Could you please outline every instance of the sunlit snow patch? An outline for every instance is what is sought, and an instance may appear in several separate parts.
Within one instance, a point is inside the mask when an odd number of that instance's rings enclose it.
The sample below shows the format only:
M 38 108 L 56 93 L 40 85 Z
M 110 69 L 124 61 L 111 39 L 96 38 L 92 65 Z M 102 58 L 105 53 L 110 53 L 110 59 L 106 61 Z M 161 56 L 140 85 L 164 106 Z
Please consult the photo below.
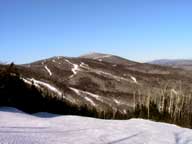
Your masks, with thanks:
M 114 102 L 117 104 L 121 104 L 119 103 L 121 102 L 116 99 L 114 99 Z
M 24 82 L 30 85 L 35 84 L 33 85 L 39 88 L 41 88 L 41 86 L 43 86 L 47 88 L 55 93 L 56 93 L 60 96 L 62 96 L 62 92 L 58 90 L 58 89 L 51 85 L 47 83 L 40 81 L 33 79 L 35 78 L 28 79 L 30 78 L 25 79 L 27 78 L 21 78 Z
M 72 65 L 73 65 L 72 71 L 73 73 L 74 74 L 69 77 L 72 78 L 77 74 L 77 73 L 80 69 L 79 70 L 79 65 L 75 64 L 74 64 L 68 60 L 66 58 L 65 61 Z
M 171 89 L 171 92 L 176 95 L 179 93 L 174 89 Z
M 83 62 L 81 62 L 80 67 L 85 68 L 89 68 L 89 66 Z
M 46 66 L 45 67 L 46 71 L 48 72 L 51 77 L 52 75 L 52 73 L 50 69 Z
M 132 76 L 130 78 L 132 79 L 134 83 L 138 83 L 136 78 Z
M 90 103 L 94 106 L 96 106 L 95 102 L 90 98 L 86 96 L 83 95 L 84 91 L 79 90 L 75 88 L 70 87 L 71 90 L 75 92 L 78 96 L 80 96 Z
M 56 62 L 54 58 L 52 61 L 54 64 Z
M 88 97 L 86 97 L 84 98 L 94 106 L 96 106 L 95 102 L 91 99 Z

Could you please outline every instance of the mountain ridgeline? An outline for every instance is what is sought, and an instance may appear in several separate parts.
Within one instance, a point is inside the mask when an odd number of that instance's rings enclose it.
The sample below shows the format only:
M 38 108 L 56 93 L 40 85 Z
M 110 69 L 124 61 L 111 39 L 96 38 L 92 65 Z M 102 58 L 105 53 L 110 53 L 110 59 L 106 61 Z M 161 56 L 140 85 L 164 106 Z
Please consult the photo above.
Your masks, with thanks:
M 165 60 L 156 60 L 148 63 L 153 64 L 159 65 L 166 66 L 174 68 L 178 68 L 186 70 L 188 70 L 192 71 L 192 60 L 188 59 L 190 60 L 181 59 L 175 60 L 169 60 L 163 59 Z
M 117 56 L 97 53 L 93 53 L 74 58 L 60 56 L 38 61 L 28 64 L 18 65 L 12 64 L 8 65 L 2 64 L 0 66 L 0 106 L 10 106 L 18 108 L 28 113 L 32 113 L 44 111 L 58 114 L 75 115 L 87 116 L 108 119 L 120 119 L 139 118 L 143 118 L 177 124 L 181 126 L 192 128 L 192 111 L 191 107 L 192 103 L 192 72 L 186 70 L 150 64 L 134 62 Z

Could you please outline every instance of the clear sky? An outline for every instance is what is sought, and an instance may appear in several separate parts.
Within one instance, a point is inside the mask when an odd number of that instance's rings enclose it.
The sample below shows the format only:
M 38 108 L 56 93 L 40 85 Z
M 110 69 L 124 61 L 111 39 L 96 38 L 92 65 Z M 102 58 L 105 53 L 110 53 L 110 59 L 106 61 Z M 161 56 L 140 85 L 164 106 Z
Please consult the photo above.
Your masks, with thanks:
M 97 52 L 108 53 L 121 56 L 131 60 L 142 61 L 146 61 L 156 59 L 173 58 L 192 58 L 192 0 L 0 0 L 0 61 L 6 62 L 25 63 L 44 58 L 55 56 L 77 56 L 91 52 Z

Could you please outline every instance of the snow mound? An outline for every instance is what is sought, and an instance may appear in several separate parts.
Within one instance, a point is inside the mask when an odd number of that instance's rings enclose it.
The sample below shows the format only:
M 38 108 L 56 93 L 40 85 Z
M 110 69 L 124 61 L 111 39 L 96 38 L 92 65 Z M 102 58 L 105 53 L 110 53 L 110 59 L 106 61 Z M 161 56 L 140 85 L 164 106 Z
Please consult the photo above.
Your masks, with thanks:
M 98 119 L 75 116 L 60 116 L 50 117 L 54 115 L 47 113 L 40 113 L 35 115 L 48 116 L 46 117 L 38 117 L 34 115 L 30 115 L 23 113 L 17 113 L 18 110 L 11 108 L 0 108 L 0 143 L 3 144 L 13 143 L 16 144 L 31 144 L 35 143 L 40 144 L 101 144 L 192 144 L 192 130 L 178 127 L 177 126 L 163 123 L 154 122 L 147 120 L 140 119 L 122 120 L 102 120 Z

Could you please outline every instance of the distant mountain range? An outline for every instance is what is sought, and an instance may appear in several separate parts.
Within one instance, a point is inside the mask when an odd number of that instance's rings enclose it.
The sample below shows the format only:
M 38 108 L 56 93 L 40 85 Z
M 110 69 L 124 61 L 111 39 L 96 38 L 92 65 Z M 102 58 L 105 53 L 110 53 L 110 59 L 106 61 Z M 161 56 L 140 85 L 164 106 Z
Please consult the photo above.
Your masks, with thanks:
M 177 59 L 179 60 L 169 60 L 164 59 L 160 60 L 157 60 L 149 62 L 151 64 L 155 64 L 165 66 L 169 66 L 175 68 L 179 68 L 187 70 L 192 70 L 192 60 L 185 60 L 179 59 L 181 60 Z
M 189 71 L 151 64 L 134 62 L 121 57 L 107 54 L 96 53 L 93 53 L 74 58 L 59 56 L 50 58 L 23 65 L 17 65 L 13 64 L 7 65 L 0 65 L 0 106 L 13 106 L 27 112 L 31 113 L 43 111 L 62 114 L 70 114 L 112 119 L 125 119 L 133 117 L 138 117 L 151 119 L 173 123 L 188 127 L 192 127 L 192 111 L 190 107 L 192 103 L 191 93 L 192 85 L 192 73 Z

